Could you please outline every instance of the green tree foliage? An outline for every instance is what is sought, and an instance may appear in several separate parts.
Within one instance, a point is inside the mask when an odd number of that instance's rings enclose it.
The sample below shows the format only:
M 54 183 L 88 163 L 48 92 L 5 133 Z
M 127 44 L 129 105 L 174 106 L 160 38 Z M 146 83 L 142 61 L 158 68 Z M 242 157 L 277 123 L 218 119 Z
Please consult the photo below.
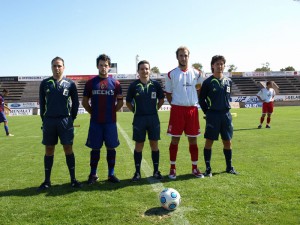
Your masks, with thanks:
M 288 67 L 280 69 L 280 71 L 296 71 L 294 67 L 290 66 L 288 66 Z
M 263 66 L 261 68 L 257 68 L 256 67 L 255 72 L 267 72 L 271 71 L 269 62 L 267 62 L 261 65 Z
M 196 63 L 192 64 L 193 68 L 197 69 L 198 70 L 202 71 L 203 65 L 200 63 Z
M 151 69 L 151 73 L 154 74 L 160 74 L 160 72 L 159 68 L 155 66 L 156 67 L 152 67 Z
M 237 68 L 234 64 L 231 64 L 227 66 L 228 68 L 228 72 L 234 72 L 238 69 Z

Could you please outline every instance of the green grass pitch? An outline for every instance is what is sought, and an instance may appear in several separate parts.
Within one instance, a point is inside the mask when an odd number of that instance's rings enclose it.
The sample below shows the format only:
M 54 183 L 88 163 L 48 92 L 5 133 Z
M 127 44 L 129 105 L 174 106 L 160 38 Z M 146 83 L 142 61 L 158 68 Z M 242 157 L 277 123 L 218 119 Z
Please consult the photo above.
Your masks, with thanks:
M 271 122 L 271 129 L 257 129 L 261 112 L 261 108 L 243 109 L 232 109 L 231 113 L 238 113 L 233 119 L 234 126 L 233 149 L 233 164 L 240 174 L 236 176 L 224 173 L 225 163 L 221 141 L 215 142 L 213 147 L 212 164 L 214 176 L 210 178 L 196 179 L 191 174 L 191 165 L 187 139 L 183 136 L 179 145 L 177 164 L 177 178 L 174 182 L 166 177 L 162 182 L 156 182 L 148 177 L 152 174 L 152 162 L 148 141 L 143 152 L 142 179 L 141 183 L 131 183 L 130 180 L 134 172 L 132 130 L 131 124 L 133 113 L 118 113 L 119 138 L 121 143 L 117 149 L 116 174 L 122 181 L 118 184 L 106 183 L 107 175 L 106 150 L 102 149 L 98 170 L 100 180 L 97 184 L 90 186 L 85 183 L 89 172 L 89 150 L 85 145 L 89 123 L 89 115 L 79 115 L 74 124 L 80 125 L 75 131 L 75 139 L 74 148 L 76 160 L 76 177 L 85 185 L 79 191 L 71 188 L 65 159 L 61 145 L 57 145 L 51 179 L 53 186 L 49 191 L 39 193 L 35 190 L 44 179 L 43 163 L 44 147 L 41 143 L 41 121 L 39 116 L 8 117 L 10 130 L 14 137 L 6 137 L 1 123 L 0 137 L 0 224 L 155 224 L 286 224 L 300 224 L 300 146 L 299 142 L 300 128 L 300 107 L 276 107 Z M 170 139 L 166 134 L 169 116 L 169 112 L 160 112 L 161 127 L 160 154 L 160 170 L 165 177 L 169 171 L 169 155 L 168 150 Z M 180 207 L 173 212 L 168 212 L 159 207 L 158 196 L 163 187 L 172 187 L 180 192 L 182 199 Z M 204 133 L 205 122 L 200 111 L 201 135 L 198 140 L 200 170 L 205 170 L 203 159 Z

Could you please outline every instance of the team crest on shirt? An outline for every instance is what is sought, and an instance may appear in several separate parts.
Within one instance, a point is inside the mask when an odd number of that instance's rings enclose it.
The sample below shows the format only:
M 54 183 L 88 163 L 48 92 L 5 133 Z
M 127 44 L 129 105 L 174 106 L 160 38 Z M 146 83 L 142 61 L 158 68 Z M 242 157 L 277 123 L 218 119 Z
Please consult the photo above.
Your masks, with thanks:
M 105 83 L 101 83 L 100 85 L 100 89 L 106 89 L 107 87 Z
M 156 92 L 152 92 L 151 94 L 151 98 L 154 99 L 156 99 Z

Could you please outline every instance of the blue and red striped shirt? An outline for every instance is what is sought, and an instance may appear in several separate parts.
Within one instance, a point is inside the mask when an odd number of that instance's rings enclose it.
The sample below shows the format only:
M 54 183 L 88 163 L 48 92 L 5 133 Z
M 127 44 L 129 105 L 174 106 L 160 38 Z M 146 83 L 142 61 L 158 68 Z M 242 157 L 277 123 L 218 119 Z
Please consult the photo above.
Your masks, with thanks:
M 4 112 L 4 96 L 0 94 L 0 112 Z
M 90 104 L 92 109 L 91 120 L 98 123 L 116 123 L 116 100 L 123 100 L 122 89 L 119 81 L 111 77 L 104 78 L 100 78 L 100 76 L 96 76 L 86 82 L 84 90 L 83 95 L 84 96 L 89 98 L 91 102 Z

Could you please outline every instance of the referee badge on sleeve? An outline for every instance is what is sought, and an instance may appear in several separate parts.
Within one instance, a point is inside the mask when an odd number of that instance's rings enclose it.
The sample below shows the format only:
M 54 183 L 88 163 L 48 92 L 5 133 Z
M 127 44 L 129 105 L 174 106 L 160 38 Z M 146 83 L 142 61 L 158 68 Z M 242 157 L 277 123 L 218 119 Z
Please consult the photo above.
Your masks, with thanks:
M 64 89 L 63 94 L 64 96 L 68 96 L 69 92 L 69 90 L 68 89 Z
M 152 92 L 151 94 L 151 98 L 154 99 L 156 99 L 156 92 Z

